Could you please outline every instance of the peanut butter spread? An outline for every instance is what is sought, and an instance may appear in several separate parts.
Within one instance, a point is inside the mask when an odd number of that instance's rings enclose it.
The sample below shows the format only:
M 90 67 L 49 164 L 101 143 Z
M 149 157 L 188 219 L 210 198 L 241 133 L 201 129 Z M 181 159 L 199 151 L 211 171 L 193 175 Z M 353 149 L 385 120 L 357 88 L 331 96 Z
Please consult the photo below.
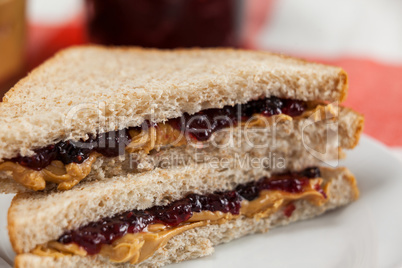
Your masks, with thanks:
M 262 191 L 257 199 L 251 201 L 243 200 L 241 204 L 240 215 L 234 215 L 230 213 L 204 211 L 194 214 L 190 219 L 176 227 L 171 227 L 161 224 L 155 224 L 151 225 L 143 232 L 132 234 L 127 234 L 110 245 L 103 245 L 99 254 L 103 256 L 108 257 L 110 261 L 119 263 L 124 262 L 129 262 L 133 264 L 141 262 L 150 257 L 160 248 L 166 245 L 171 238 L 193 228 L 215 224 L 222 224 L 233 219 L 241 217 L 253 218 L 257 220 L 268 217 L 293 201 L 302 199 L 307 200 L 316 206 L 320 206 L 326 203 L 328 199 L 315 189 L 315 185 L 322 184 L 323 180 L 319 178 L 310 180 L 310 185 L 306 187 L 305 191 L 301 193 L 290 193 L 277 190 L 266 190 Z M 87 252 L 75 244 L 63 244 L 53 241 L 46 244 L 38 246 L 31 253 L 43 256 L 49 256 L 57 258 L 70 255 L 86 256 Z M 324 192 L 328 195 L 328 188 L 332 181 L 328 181 L 322 188 Z
M 92 153 L 89 158 L 82 163 L 72 163 L 65 165 L 59 161 L 54 161 L 47 167 L 42 170 L 38 171 L 25 167 L 13 162 L 9 161 L 0 164 L 0 171 L 8 171 L 12 173 L 13 179 L 26 187 L 35 191 L 42 190 L 46 187 L 46 182 L 58 183 L 58 190 L 68 190 L 77 184 L 86 177 L 90 173 L 92 165 L 100 154 Z M 155 126 L 151 126 L 146 130 L 130 130 L 129 132 L 132 139 L 130 143 L 126 146 L 126 152 L 131 153 L 142 151 L 146 154 L 153 150 L 158 150 L 162 147 L 167 145 L 172 146 L 181 146 L 187 144 L 187 137 L 179 130 L 168 123 L 164 124 L 160 123 Z M 241 122 L 240 126 L 245 128 L 254 127 L 264 127 L 281 122 L 294 120 L 290 116 L 283 114 L 267 117 L 260 114 L 255 114 L 246 122 Z M 337 116 L 337 108 L 330 104 L 326 105 L 312 104 L 312 106 L 300 116 L 306 118 L 310 118 L 316 122 L 325 118 L 333 118 Z
M 52 161 L 50 165 L 39 171 L 24 167 L 19 164 L 8 161 L 0 164 L 0 171 L 12 171 L 13 179 L 26 187 L 36 191 L 45 189 L 46 182 L 58 183 L 58 190 L 66 190 L 70 189 L 77 184 L 90 173 L 92 164 L 94 163 L 99 154 L 93 152 L 82 164 L 72 163 L 65 165 L 60 161 Z
M 186 145 L 187 143 L 185 135 L 179 130 L 174 128 L 169 124 L 158 124 L 156 127 L 152 126 L 147 130 L 130 130 L 129 132 L 132 140 L 126 147 L 126 152 L 133 153 L 139 151 L 143 151 L 147 154 L 154 149 L 159 150 L 163 146 L 169 145 L 172 146 L 179 146 Z

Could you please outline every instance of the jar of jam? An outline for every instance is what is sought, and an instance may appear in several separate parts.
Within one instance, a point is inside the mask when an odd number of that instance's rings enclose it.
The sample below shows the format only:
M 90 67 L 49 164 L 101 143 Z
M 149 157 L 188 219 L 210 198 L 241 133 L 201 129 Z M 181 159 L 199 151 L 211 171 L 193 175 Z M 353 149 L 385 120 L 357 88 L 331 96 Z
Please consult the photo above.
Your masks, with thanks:
M 109 45 L 134 45 L 146 47 L 166 48 L 185 47 L 199 47 L 238 46 L 242 12 L 242 0 L 86 0 L 89 40 L 94 43 Z

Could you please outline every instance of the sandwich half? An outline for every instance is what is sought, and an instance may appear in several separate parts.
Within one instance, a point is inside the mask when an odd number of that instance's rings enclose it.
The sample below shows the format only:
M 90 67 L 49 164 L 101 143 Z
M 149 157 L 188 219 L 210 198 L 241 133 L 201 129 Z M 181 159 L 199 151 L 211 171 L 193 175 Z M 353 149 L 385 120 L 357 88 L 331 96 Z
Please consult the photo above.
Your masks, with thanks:
M 15 267 L 156 267 L 212 254 L 215 246 L 252 233 L 265 232 L 269 229 L 296 221 L 311 218 L 331 209 L 345 205 L 358 198 L 359 194 L 354 176 L 345 168 L 323 168 L 313 167 L 297 172 L 270 174 L 263 168 L 240 168 L 236 169 L 214 168 L 206 163 L 166 169 L 157 168 L 146 173 L 132 174 L 122 177 L 116 177 L 101 181 L 86 181 L 68 191 L 35 192 L 18 194 L 12 202 L 8 215 L 9 233 L 11 242 L 16 253 Z
M 0 105 L 0 141 L 0 192 L 21 192 L 53 189 L 68 190 L 85 180 L 102 180 L 118 176 L 148 172 L 158 168 L 167 168 L 183 166 L 194 163 L 206 163 L 216 159 L 228 159 L 247 156 L 254 158 L 269 157 L 286 161 L 283 165 L 271 164 L 264 167 L 269 171 L 275 173 L 301 169 L 318 165 L 323 161 L 336 160 L 343 157 L 343 149 L 351 149 L 357 144 L 363 125 L 363 117 L 350 109 L 337 105 L 345 99 L 347 88 L 347 75 L 341 68 L 306 62 L 298 59 L 262 52 L 222 49 L 159 50 L 132 48 L 107 48 L 90 46 L 73 48 L 63 51 L 32 72 L 7 93 Z

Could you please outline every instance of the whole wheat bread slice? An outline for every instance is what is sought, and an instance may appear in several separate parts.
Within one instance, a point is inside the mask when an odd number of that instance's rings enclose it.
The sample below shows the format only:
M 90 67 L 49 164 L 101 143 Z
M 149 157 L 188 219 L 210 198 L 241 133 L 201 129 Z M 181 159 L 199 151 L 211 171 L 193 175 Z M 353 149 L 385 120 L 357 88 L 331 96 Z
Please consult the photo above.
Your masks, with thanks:
M 29 207 L 24 207 L 24 203 L 35 200 L 26 196 L 20 196 L 15 199 L 10 210 L 9 219 L 16 217 L 15 213 L 28 212 L 28 218 L 22 220 L 27 223 L 33 220 L 34 213 L 40 213 L 35 220 L 45 224 L 35 227 L 24 224 L 18 226 L 14 224 L 10 228 L 10 236 L 15 239 L 11 234 L 18 230 L 25 233 L 17 239 L 29 246 L 23 246 L 18 252 L 23 254 L 16 255 L 15 266 L 19 268 L 32 267 L 139 267 L 157 267 L 172 263 L 196 258 L 212 254 L 216 245 L 227 242 L 245 235 L 260 232 L 265 232 L 269 229 L 296 221 L 315 217 L 330 209 L 345 205 L 359 197 L 355 187 L 355 181 L 353 175 L 345 168 L 330 169 L 321 168 L 324 180 L 332 179 L 329 189 L 328 202 L 321 206 L 316 206 L 305 200 L 299 200 L 294 203 L 296 208 L 290 217 L 286 217 L 282 209 L 267 218 L 258 220 L 243 217 L 218 225 L 212 225 L 196 228 L 185 232 L 171 239 L 166 246 L 156 251 L 152 257 L 137 265 L 111 263 L 105 258 L 101 256 L 89 257 L 69 256 L 56 259 L 49 257 L 42 257 L 27 253 L 22 253 L 27 251 L 34 246 L 31 239 L 37 242 L 46 240 L 50 237 L 44 233 L 48 227 L 61 224 L 65 225 L 72 221 L 72 217 L 79 217 L 82 222 L 84 214 L 92 215 L 102 213 L 110 214 L 111 211 L 116 211 L 116 206 L 120 206 L 128 197 L 132 200 L 141 200 L 140 205 L 132 202 L 131 207 L 146 207 L 152 204 L 161 204 L 160 193 L 156 199 L 152 201 L 140 191 L 145 185 L 138 185 L 139 189 L 133 190 L 130 184 L 129 188 L 136 194 L 127 195 L 127 191 L 118 190 L 119 186 L 115 185 L 114 189 L 109 189 L 111 194 L 110 200 L 106 200 L 108 191 L 97 194 L 93 194 L 88 198 L 89 202 L 88 207 L 83 205 L 80 207 L 79 202 L 72 204 L 68 198 L 64 207 L 59 207 L 51 211 L 43 208 L 44 201 L 38 201 L 44 197 L 38 197 L 36 207 L 31 207 L 32 212 L 27 211 Z M 171 194 L 176 197 L 179 192 L 188 192 L 188 187 L 183 180 L 178 189 L 169 185 L 166 190 Z M 104 203 L 102 209 L 106 206 L 108 211 L 100 212 L 99 208 L 94 208 L 94 203 L 99 201 L 98 197 L 103 196 Z M 52 214 L 46 215 L 48 219 L 55 217 L 55 222 L 44 221 L 42 209 Z M 30 228 L 31 233 L 36 230 L 42 234 L 36 234 L 34 238 L 24 230 L 19 228 Z M 204 192 L 203 182 L 199 181 L 197 192 Z M 65 211 L 74 209 L 79 210 L 78 216 Z M 62 210 L 63 215 L 57 216 L 56 212 Z M 47 202 L 57 196 L 46 197 Z M 152 192 L 161 192 L 161 187 Z M 222 188 L 227 188 L 228 184 L 224 184 Z M 68 213 L 69 217 L 61 221 Z M 112 208 L 106 203 L 113 203 Z M 169 178 L 164 179 L 169 184 Z M 190 183 L 189 187 L 196 187 Z M 142 199 L 147 201 L 142 204 Z M 41 235 L 48 238 L 42 239 Z M 149 193 L 153 189 L 147 189 Z M 124 196 L 119 198 L 120 193 Z M 82 196 L 87 193 L 83 191 Z M 91 201 L 96 196 L 95 201 Z M 58 236 L 53 235 L 53 239 Z M 98 192 L 102 191 L 98 188 Z
M 17 154 L 26 155 L 32 154 L 32 149 L 45 146 L 59 140 L 86 138 L 88 133 L 104 132 L 138 125 L 145 120 L 160 122 L 170 118 L 179 117 L 185 112 L 192 114 L 203 109 L 220 107 L 242 103 L 264 96 L 274 96 L 304 100 L 341 101 L 345 99 L 347 87 L 347 75 L 341 68 L 318 64 L 270 53 L 228 49 L 208 49 L 162 50 L 135 48 L 108 48 L 93 46 L 85 46 L 71 48 L 61 52 L 36 69 L 12 88 L 4 97 L 4 103 L 0 103 L 0 159 L 13 157 Z

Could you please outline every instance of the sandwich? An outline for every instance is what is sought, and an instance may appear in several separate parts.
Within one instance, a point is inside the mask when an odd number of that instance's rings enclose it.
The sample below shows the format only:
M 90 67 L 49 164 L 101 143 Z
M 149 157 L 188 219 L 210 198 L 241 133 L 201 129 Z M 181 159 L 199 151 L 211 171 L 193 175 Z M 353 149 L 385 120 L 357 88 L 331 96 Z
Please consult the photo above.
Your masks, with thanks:
M 247 155 L 258 158 L 270 155 L 274 158 L 287 160 L 285 165 L 266 165 L 273 172 L 298 170 L 343 157 L 343 149 L 351 149 L 356 145 L 363 125 L 363 116 L 336 103 L 345 100 L 347 85 L 347 75 L 341 68 L 327 66 L 263 52 L 241 51 L 225 49 L 160 51 L 147 49 L 108 49 L 100 47 L 79 47 L 66 50 L 48 61 L 19 82 L 6 94 L 0 107 L 0 123 L 4 127 L 0 129 L 0 192 L 37 191 L 56 187 L 60 190 L 68 190 L 90 176 L 102 179 L 126 173 L 146 172 L 159 167 L 169 167 L 194 162 L 206 162 L 216 158 Z
M 137 48 L 108 48 L 95 46 L 69 48 L 46 62 L 14 86 L 5 96 L 0 106 L 0 144 L 0 193 L 17 193 L 8 211 L 8 227 L 11 244 L 17 254 L 15 267 L 156 267 L 212 254 L 214 246 L 251 233 L 264 232 L 272 228 L 319 215 L 328 210 L 345 205 L 357 199 L 359 194 L 355 178 L 346 168 L 322 166 L 345 157 L 345 149 L 353 149 L 358 143 L 364 120 L 362 115 L 340 104 L 347 95 L 347 75 L 341 68 L 313 63 L 272 53 L 229 49 L 201 49 L 161 50 Z
M 266 177 L 264 169 L 213 169 L 207 164 L 196 164 L 195 166 L 175 167 L 170 170 L 158 169 L 149 172 L 113 178 L 101 181 L 86 181 L 67 191 L 24 193 L 15 197 L 9 210 L 8 219 L 10 240 L 16 253 L 15 267 L 138 267 L 156 267 L 209 255 L 213 252 L 215 246 L 252 233 L 265 232 L 272 228 L 319 215 L 328 210 L 348 204 L 359 196 L 354 176 L 345 168 L 310 168 L 297 172 L 287 172 Z

